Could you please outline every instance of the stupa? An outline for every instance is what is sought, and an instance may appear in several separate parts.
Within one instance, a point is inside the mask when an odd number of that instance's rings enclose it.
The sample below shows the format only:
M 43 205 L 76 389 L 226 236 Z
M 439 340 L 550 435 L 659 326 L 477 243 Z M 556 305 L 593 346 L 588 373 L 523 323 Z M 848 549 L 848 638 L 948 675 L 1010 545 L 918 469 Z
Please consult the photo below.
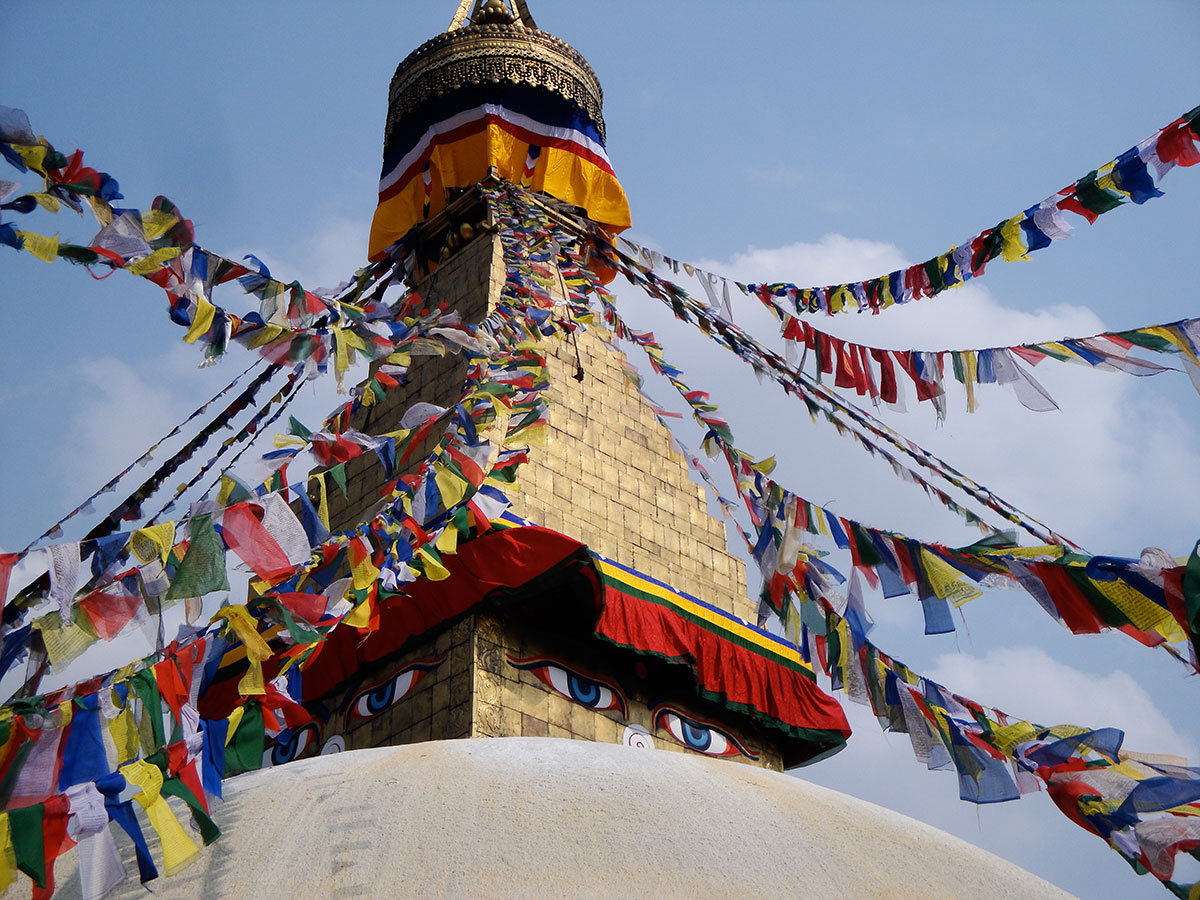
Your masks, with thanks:
M 911 820 L 782 774 L 840 750 L 850 732 L 843 713 L 793 647 L 754 624 L 742 565 L 654 411 L 629 384 L 600 327 L 544 345 L 551 403 L 544 444 L 531 449 L 505 516 L 444 557 L 445 577 L 411 583 L 395 602 L 380 604 L 371 634 L 338 628 L 302 675 L 302 702 L 313 721 L 265 744 L 260 768 L 225 782 L 225 803 L 215 811 L 225 834 L 183 872 L 153 884 L 159 897 L 700 896 L 1061 898 L 1068 895 L 1003 860 Z M 389 95 L 383 174 L 369 253 L 378 260 L 404 244 L 409 284 L 426 308 L 446 304 L 471 322 L 495 312 L 509 275 L 500 231 L 488 190 L 518 184 L 550 215 L 564 208 L 614 233 L 629 225 L 628 205 L 605 152 L 601 88 L 587 61 L 566 43 L 537 28 L 524 0 L 462 0 L 447 31 L 419 47 L 399 65 Z M 366 435 L 440 422 L 453 414 L 468 367 L 460 356 L 429 356 L 412 366 L 406 383 L 356 414 L 351 427 Z M 330 496 L 330 529 L 347 531 L 368 516 L 386 483 L 413 470 L 439 437 L 431 426 L 425 444 L 391 470 L 371 453 L 347 462 L 345 496 Z M 202 717 L 217 720 L 233 709 L 247 661 L 241 644 L 231 647 L 198 699 Z M 58 862 L 59 896 L 80 897 L 82 858 L 73 850 Z M 141 896 L 143 888 L 129 878 L 109 896 Z M 565 274 L 559 269 L 549 280 L 565 304 Z

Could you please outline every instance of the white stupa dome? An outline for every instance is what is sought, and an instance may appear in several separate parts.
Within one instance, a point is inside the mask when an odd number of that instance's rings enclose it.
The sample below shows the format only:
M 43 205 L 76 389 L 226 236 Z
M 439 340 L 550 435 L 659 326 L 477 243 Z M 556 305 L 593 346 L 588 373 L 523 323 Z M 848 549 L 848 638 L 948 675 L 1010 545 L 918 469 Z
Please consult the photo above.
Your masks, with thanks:
M 1066 900 L 1070 895 L 993 854 L 902 815 L 777 772 L 687 755 L 632 749 L 621 745 L 543 738 L 502 738 L 419 743 L 323 756 L 230 779 L 213 815 L 225 833 L 180 874 L 149 883 L 156 898 L 284 898 L 535 897 L 873 898 Z M 61 857 L 56 870 L 62 898 L 80 897 L 74 850 Z M 128 878 L 109 897 L 145 898 L 126 840 Z

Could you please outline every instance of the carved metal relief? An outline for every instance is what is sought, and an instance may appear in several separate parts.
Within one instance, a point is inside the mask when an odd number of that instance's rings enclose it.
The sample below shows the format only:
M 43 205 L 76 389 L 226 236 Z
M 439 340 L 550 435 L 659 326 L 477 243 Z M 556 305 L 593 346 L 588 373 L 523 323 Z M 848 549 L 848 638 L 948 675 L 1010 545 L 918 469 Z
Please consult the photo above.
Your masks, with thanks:
M 596 126 L 602 140 L 605 136 L 602 109 L 603 94 L 597 77 L 584 58 L 565 42 L 544 32 L 531 30 L 518 25 L 486 25 L 467 27 L 443 34 L 427 42 L 407 57 L 397 69 L 390 86 L 386 146 L 396 123 L 415 112 L 430 99 L 468 86 L 495 83 L 523 83 L 556 93 L 578 106 Z

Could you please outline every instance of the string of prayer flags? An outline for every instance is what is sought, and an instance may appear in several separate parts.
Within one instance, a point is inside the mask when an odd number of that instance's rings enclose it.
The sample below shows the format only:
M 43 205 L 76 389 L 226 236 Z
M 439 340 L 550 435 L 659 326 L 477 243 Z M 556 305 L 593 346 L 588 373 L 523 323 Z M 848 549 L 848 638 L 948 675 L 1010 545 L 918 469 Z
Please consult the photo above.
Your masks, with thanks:
M 91 495 L 82 503 L 60 519 L 53 525 L 25 546 L 21 553 L 26 553 L 41 541 L 61 533 L 62 526 L 78 515 L 92 511 L 94 502 L 102 495 L 114 489 L 125 476 L 137 466 L 147 464 L 157 449 L 164 443 L 182 432 L 185 427 L 198 417 L 206 413 L 209 406 L 217 401 L 231 390 L 255 367 L 261 364 L 261 360 L 256 360 L 221 390 L 149 447 L 146 451 Z M 0 591 L 0 597 L 6 596 L 5 591 Z
M 1178 896 L 1189 896 L 1195 885 L 1172 883 L 1175 856 L 1195 846 L 1200 773 L 1141 754 L 1119 754 L 1122 734 L 1112 729 L 1091 732 L 1070 726 L 1047 729 L 987 709 L 911 672 L 865 639 L 872 625 L 862 602 L 859 575 L 872 579 L 871 567 L 879 567 L 873 581 L 888 597 L 906 592 L 903 576 L 924 577 L 935 599 L 959 604 L 978 595 L 978 589 L 950 590 L 969 552 L 1000 557 L 1010 554 L 1032 564 L 1062 550 L 1056 547 L 1017 549 L 1000 536 L 940 557 L 924 544 L 903 554 L 898 534 L 890 547 L 881 538 L 888 537 L 789 494 L 767 478 L 770 469 L 726 447 L 742 466 L 739 490 L 747 501 L 759 535 L 757 542 L 742 532 L 763 570 L 766 598 L 781 580 L 804 578 L 799 614 L 787 626 L 808 660 L 818 659 L 836 687 L 858 702 L 869 703 L 885 729 L 909 734 L 916 757 L 930 768 L 955 768 L 962 799 L 978 803 L 1011 800 L 1043 783 L 1059 807 L 1075 822 L 1105 838 L 1139 873 L 1149 870 Z M 1164 553 L 1148 551 L 1138 563 L 1093 558 L 1071 576 L 1082 587 L 1081 569 L 1091 574 L 1106 571 L 1103 582 L 1151 580 L 1165 584 L 1187 577 Z M 846 580 L 794 538 L 799 530 L 824 534 L 849 551 L 855 566 L 848 595 L 842 596 L 831 584 Z M 1189 565 L 1194 568 L 1191 587 L 1176 588 L 1171 607 L 1181 609 L 1180 593 L 1200 597 L 1200 544 Z M 1107 595 L 1128 612 L 1154 606 L 1143 601 L 1130 604 L 1131 585 L 1123 584 L 1121 590 Z M 1079 789 L 1079 772 L 1097 773 L 1102 765 L 1112 767 L 1114 779 L 1101 772 Z M 691 397 L 702 397 L 705 414 L 717 412 L 705 395 L 691 391 Z M 879 565 L 889 557 L 898 564 L 889 582 L 889 570 Z M 1165 612 L 1160 604 L 1152 618 L 1160 625 Z M 1125 813 L 1114 828 L 1113 808 Z M 1037 599 L 1056 602 L 1044 588 Z
M 924 483 L 924 479 L 905 466 L 877 443 L 878 439 L 898 450 L 916 464 L 998 515 L 1028 532 L 1041 542 L 1073 544 L 947 463 L 902 436 L 870 414 L 841 397 L 793 366 L 732 323 L 722 319 L 676 284 L 658 276 L 616 249 L 605 235 L 580 222 L 581 229 L 590 230 L 594 251 L 635 284 L 670 307 L 677 318 L 696 326 L 713 340 L 730 351 L 760 374 L 771 373 L 785 392 L 801 399 L 813 417 L 823 414 L 843 436 L 853 437 L 870 454 L 883 458 L 906 480 Z M 609 295 L 598 285 L 597 293 L 603 304 Z M 945 493 L 935 488 L 932 496 L 945 497 Z M 957 512 L 957 503 L 947 507 Z
M 829 587 L 821 572 L 808 565 L 815 555 L 798 541 L 799 534 L 823 535 L 851 554 L 856 570 L 873 585 L 884 585 L 887 596 L 913 594 L 921 600 L 928 634 L 954 630 L 949 606 L 959 606 L 981 595 L 980 587 L 1001 578 L 1025 588 L 1054 618 L 1074 633 L 1095 633 L 1109 628 L 1119 630 L 1148 646 L 1162 646 L 1182 658 L 1169 642 L 1191 641 L 1191 666 L 1200 672 L 1200 658 L 1195 651 L 1197 633 L 1186 612 L 1182 580 L 1186 570 L 1161 552 L 1147 551 L 1138 561 L 1067 553 L 1060 544 L 1021 549 L 1006 537 L 996 534 L 973 546 L 954 550 L 939 544 L 924 543 L 842 517 L 789 491 L 769 478 L 770 467 L 737 449 L 728 425 L 706 393 L 691 389 L 683 380 L 683 371 L 664 360 L 662 348 L 651 335 L 629 330 L 605 296 L 600 296 L 606 319 L 618 337 L 638 343 L 657 372 L 663 373 L 691 407 L 696 420 L 708 430 L 704 442 L 723 455 L 759 534 L 750 550 L 763 571 L 764 602 L 792 628 L 796 623 L 790 599 L 796 591 L 821 593 Z M 953 510 L 952 500 L 939 497 Z
M 1084 337 L 972 350 L 889 350 L 859 344 L 829 335 L 788 312 L 772 295 L 760 295 L 765 305 L 780 318 L 782 335 L 792 347 L 803 347 L 799 370 L 811 359 L 811 374 L 819 383 L 824 375 L 833 375 L 836 388 L 851 389 L 877 403 L 897 404 L 900 400 L 899 384 L 908 380 L 918 401 L 933 401 L 941 418 L 945 415 L 944 383 L 951 378 L 965 386 L 968 413 L 977 409 L 975 386 L 985 384 L 1010 385 L 1020 403 L 1032 411 L 1058 410 L 1058 406 L 1026 366 L 1035 367 L 1047 359 L 1087 366 L 1099 370 L 1143 376 L 1154 375 L 1172 368 L 1138 356 L 1138 351 L 1176 356 L 1195 387 L 1200 393 L 1200 318 Z
M 1129 202 L 1140 205 L 1163 194 L 1157 184 L 1175 166 L 1187 167 L 1200 163 L 1200 107 L 1196 107 L 1102 166 L 1049 197 L 927 261 L 865 281 L 817 287 L 801 287 L 785 283 L 748 285 L 749 290 L 763 297 L 774 297 L 798 314 L 822 312 L 830 315 L 852 311 L 877 313 L 890 306 L 931 297 L 984 274 L 987 265 L 997 258 L 1007 262 L 1029 259 L 1027 255 L 1068 237 L 1074 226 L 1066 214 L 1071 213 L 1093 224 L 1099 216 Z
M 441 554 L 452 552 L 459 532 L 502 511 L 507 502 L 487 483 L 494 467 L 519 462 L 503 445 L 544 417 L 545 357 L 534 349 L 547 328 L 536 301 L 504 302 L 481 328 L 499 350 L 493 356 L 472 356 L 460 401 L 448 417 L 426 417 L 446 425 L 444 437 L 416 474 L 396 481 L 384 508 L 374 518 L 311 548 L 306 532 L 277 491 L 251 498 L 225 491 L 229 505 L 191 516 L 181 525 L 162 523 L 137 534 L 139 565 L 161 567 L 172 590 L 184 594 L 222 588 L 224 550 L 233 549 L 262 571 L 264 594 L 250 607 L 225 607 L 215 620 L 225 625 L 226 638 L 214 627 L 115 673 L 49 694 L 21 700 L 0 711 L 0 746 L 4 746 L 13 723 L 22 723 L 16 740 L 38 753 L 0 754 L 0 765 L 17 763 L 22 797 L 51 808 L 60 789 L 80 798 L 101 796 L 108 816 L 133 839 L 141 880 L 175 872 L 200 850 L 162 800 L 168 794 L 184 799 L 206 844 L 219 834 L 208 813 L 206 794 L 219 792 L 219 775 L 261 767 L 266 737 L 303 723 L 305 714 L 265 676 L 268 660 L 293 659 L 339 623 L 370 629 L 375 618 L 371 611 L 380 592 L 421 574 L 442 577 Z M 255 662 L 239 687 L 243 699 L 226 721 L 202 720 L 189 710 L 210 661 L 222 658 L 232 641 L 244 644 Z M 328 596 L 299 589 L 306 578 L 315 585 L 327 582 L 348 550 L 354 573 L 343 598 L 330 588 Z M 53 845 L 46 840 L 47 852 L 18 853 L 20 867 L 44 885 L 52 879 Z M 90 896 L 120 881 L 124 871 L 110 856 L 107 866 L 89 866 L 83 891 Z M 85 608 L 103 620 L 119 606 L 112 582 L 94 587 Z M 510 296 L 536 297 L 529 267 L 515 259 L 510 269 Z M 131 804 L 140 804 L 159 839 L 161 862 L 156 863 Z M 25 816 L 47 818 L 39 808 L 12 805 L 8 796 L 0 824 Z M 129 546 L 107 552 L 107 572 L 120 567 Z M 306 441 L 316 435 L 293 422 L 292 433 Z M 40 715 L 41 728 L 25 729 L 26 714 Z M 280 623 L 279 646 L 263 637 Z M 498 430 L 499 454 L 484 437 Z M 102 824 L 85 835 L 104 841 Z M 39 774 L 57 769 L 62 774 L 53 782 Z M 68 741 L 62 729 L 74 719 Z
M 0 243 L 30 252 L 49 263 L 60 257 L 85 266 L 100 265 L 121 268 L 156 283 L 168 293 L 171 319 L 187 330 L 183 340 L 204 345 L 207 365 L 216 361 L 233 339 L 276 363 L 305 362 L 314 373 L 323 371 L 332 356 L 339 377 L 360 353 L 377 360 L 390 353 L 388 328 L 379 325 L 381 303 L 373 298 L 357 303 L 368 289 L 389 278 L 393 259 L 380 260 L 361 269 L 337 297 L 321 298 L 294 282 L 286 284 L 271 277 L 266 267 L 252 254 L 239 264 L 197 246 L 192 225 L 167 198 L 157 197 L 148 211 L 114 208 L 109 201 L 120 199 L 114 178 L 83 166 L 80 150 L 67 159 L 43 139 L 32 137 L 22 112 L 5 108 L 6 119 L 24 123 L 5 132 L 0 141 L 0 154 L 21 171 L 31 171 L 42 177 L 44 190 L 29 196 L 39 203 L 8 202 L 4 207 L 27 213 L 39 207 L 56 213 L 59 199 L 79 212 L 79 198 L 86 199 L 102 228 L 88 245 L 72 244 L 0 223 Z M 234 280 L 261 301 L 259 311 L 240 318 L 211 303 L 211 289 Z
M 1105 840 L 1138 874 L 1150 873 L 1177 897 L 1193 897 L 1200 882 L 1174 882 L 1178 854 L 1194 854 L 1200 834 L 1200 769 L 1187 766 L 1186 760 L 1125 750 L 1123 732 L 1114 728 L 1088 729 L 1070 725 L 1048 727 L 981 705 L 916 672 L 878 648 L 866 637 L 869 630 L 843 597 L 840 611 L 828 597 L 803 602 L 805 612 L 797 644 L 807 661 L 819 663 L 834 685 L 854 701 L 869 705 L 884 731 L 908 735 L 916 759 L 931 769 L 953 769 L 958 777 L 961 799 L 978 804 L 1007 801 L 1044 789 L 1063 814 L 1081 827 Z
M 458 543 L 445 530 L 452 526 L 455 533 L 471 526 L 470 519 L 456 514 L 487 486 L 489 459 L 507 473 L 524 457 L 516 453 L 495 453 L 476 435 L 494 419 L 497 400 L 506 406 L 504 441 L 525 437 L 544 426 L 546 406 L 540 395 L 547 385 L 544 358 L 524 343 L 554 330 L 525 299 L 515 306 L 504 305 L 476 331 L 486 343 L 475 340 L 453 316 L 429 317 L 429 335 L 460 351 L 512 345 L 510 356 L 474 357 L 454 429 L 449 430 L 433 456 L 422 465 L 419 477 L 396 483 L 381 520 L 391 550 L 377 561 L 394 573 L 421 574 L 438 568 L 437 556 L 420 548 L 437 546 L 444 553 Z M 218 523 L 201 519 L 203 555 L 184 566 L 191 545 L 180 541 L 165 561 L 145 555 L 138 568 L 140 592 L 156 604 L 183 598 L 196 589 L 223 589 L 216 560 L 226 546 L 255 568 L 265 590 L 295 577 L 311 554 L 319 567 L 330 558 L 322 548 L 346 543 L 346 535 L 334 535 L 321 547 L 312 548 L 308 529 L 288 511 L 288 523 L 246 515 L 246 500 L 211 510 L 222 530 L 219 547 L 206 532 Z M 44 617 L 38 620 L 40 638 L 51 652 L 53 666 L 64 664 L 101 633 L 112 637 L 130 621 L 131 593 L 114 587 L 123 551 L 115 550 L 97 581 L 86 587 L 87 608 L 75 611 L 67 629 Z M 287 490 L 285 482 L 264 485 L 258 504 L 268 511 L 272 504 L 286 510 L 275 490 Z M 524 272 L 512 275 L 509 294 L 522 297 L 531 294 Z M 281 555 L 273 548 L 283 533 L 292 533 L 294 550 Z M 386 437 L 364 442 L 380 454 L 394 442 Z M 411 535 L 400 557 L 396 535 Z M 102 623 L 96 634 L 81 625 L 95 619 Z M 183 585 L 172 592 L 173 578 L 185 574 Z M 145 595 L 147 582 L 153 584 L 153 595 Z M 413 576 L 400 574 L 393 584 Z M 146 567 L 157 566 L 149 579 Z

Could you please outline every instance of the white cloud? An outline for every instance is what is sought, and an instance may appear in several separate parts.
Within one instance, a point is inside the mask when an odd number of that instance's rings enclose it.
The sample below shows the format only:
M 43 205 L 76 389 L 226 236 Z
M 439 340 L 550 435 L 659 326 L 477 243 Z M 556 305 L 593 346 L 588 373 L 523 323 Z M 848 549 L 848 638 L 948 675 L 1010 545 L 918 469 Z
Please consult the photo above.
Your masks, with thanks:
M 925 675 L 963 695 L 1022 718 L 1045 725 L 1074 724 L 1083 727 L 1117 727 L 1126 732 L 1125 749 L 1147 752 L 1179 754 L 1195 761 L 1198 749 L 1192 739 L 1181 734 L 1157 707 L 1152 697 L 1128 673 L 1118 670 L 1099 674 L 1081 671 L 1054 659 L 1041 649 L 1023 646 L 996 649 L 977 659 L 960 653 L 941 656 Z
M 68 437 L 60 446 L 61 462 L 57 469 L 66 474 L 65 484 L 81 500 L 143 453 L 186 415 L 173 392 L 174 378 L 163 377 L 162 369 L 170 367 L 165 359 L 143 358 L 136 367 L 113 357 L 83 359 L 79 365 L 88 377 L 78 382 L 78 391 L 68 398 Z M 160 375 L 148 374 L 160 367 Z M 151 470 L 135 470 L 149 475 Z M 194 356 L 198 353 L 192 348 L 187 348 Z
M 1174 372 L 1143 380 L 1047 360 L 1032 371 L 1060 405 L 1061 412 L 1037 413 L 1026 410 L 1006 387 L 983 385 L 976 389 L 979 411 L 968 415 L 961 386 L 948 383 L 948 418 L 940 425 L 931 404 L 908 399 L 909 413 L 876 412 L 881 419 L 1036 518 L 1096 553 L 1136 556 L 1145 545 L 1161 545 L 1176 555 L 1186 553 L 1198 525 L 1193 511 L 1200 506 L 1200 442 L 1195 427 L 1163 395 L 1185 383 Z M 629 319 L 652 326 L 667 346 L 667 358 L 683 368 L 693 388 L 713 391 L 744 448 L 758 456 L 781 454 L 780 478 L 799 492 L 866 523 L 932 539 L 968 537 L 937 505 L 896 482 L 887 466 L 872 460 L 822 422 L 812 428 L 801 404 L 749 380 L 744 365 L 706 339 L 676 326 L 668 313 L 651 309 L 642 297 L 627 302 Z M 1026 313 L 997 300 L 983 284 L 972 283 L 941 295 L 875 315 L 846 315 L 808 319 L 815 326 L 843 338 L 894 349 L 964 349 L 1090 335 L 1107 327 L 1089 308 L 1059 304 Z M 829 235 L 814 243 L 750 249 L 726 261 L 698 260 L 701 267 L 745 281 L 786 280 L 801 284 L 824 284 L 877 275 L 907 264 L 902 252 L 893 245 Z M 777 345 L 778 323 L 760 303 L 733 290 L 735 320 L 751 333 Z M 701 297 L 700 287 L 681 273 L 680 282 Z M 634 298 L 633 288 L 621 288 L 621 296 Z
M 336 217 L 324 218 L 316 228 L 289 247 L 269 249 L 260 256 L 271 270 L 273 276 L 285 281 L 299 280 L 308 290 L 332 289 L 342 282 L 352 278 L 356 270 L 366 264 L 369 227 L 369 222 Z

